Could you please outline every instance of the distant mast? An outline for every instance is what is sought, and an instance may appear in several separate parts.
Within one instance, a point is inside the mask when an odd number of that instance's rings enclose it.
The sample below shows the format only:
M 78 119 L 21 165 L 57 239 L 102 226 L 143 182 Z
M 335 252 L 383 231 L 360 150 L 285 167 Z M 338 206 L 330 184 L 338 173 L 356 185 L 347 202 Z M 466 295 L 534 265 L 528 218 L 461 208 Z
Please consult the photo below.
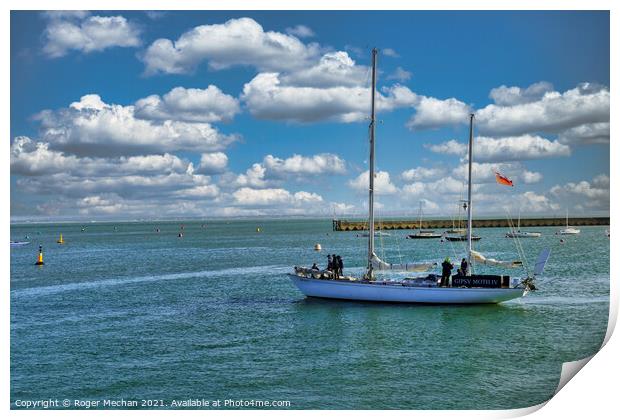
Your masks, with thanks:
M 474 115 L 473 112 L 470 116 L 469 142 L 468 149 L 469 158 L 468 169 L 468 195 L 467 204 L 468 218 L 467 241 L 468 246 L 467 251 L 467 262 L 468 262 L 466 275 L 471 274 L 472 270 L 472 172 L 473 150 L 473 129 Z
M 371 280 L 373 277 L 373 270 L 372 261 L 374 253 L 374 174 L 375 170 L 374 166 L 375 138 L 375 101 L 376 79 L 376 71 L 377 49 L 373 47 L 372 54 L 372 75 L 371 98 L 371 112 L 369 141 L 370 143 L 369 170 L 369 200 L 368 204 L 369 210 L 369 229 L 368 254 L 367 279 Z

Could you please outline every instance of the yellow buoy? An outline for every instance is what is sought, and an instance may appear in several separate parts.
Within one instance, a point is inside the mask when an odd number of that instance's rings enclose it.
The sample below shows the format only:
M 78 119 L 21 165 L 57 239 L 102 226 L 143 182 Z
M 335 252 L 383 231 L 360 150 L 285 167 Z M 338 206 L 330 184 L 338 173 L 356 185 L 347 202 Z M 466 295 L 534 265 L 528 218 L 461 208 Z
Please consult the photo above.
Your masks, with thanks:
M 63 236 L 61 233 L 60 236 L 58 240 L 57 241 L 58 244 L 64 244 L 64 241 Z
M 43 256 L 42 246 L 40 244 L 39 248 L 39 252 L 37 260 L 35 264 L 35 265 L 39 266 L 44 265 Z
M 314 250 L 317 251 L 321 251 L 322 248 L 320 244 L 318 243 L 314 245 Z

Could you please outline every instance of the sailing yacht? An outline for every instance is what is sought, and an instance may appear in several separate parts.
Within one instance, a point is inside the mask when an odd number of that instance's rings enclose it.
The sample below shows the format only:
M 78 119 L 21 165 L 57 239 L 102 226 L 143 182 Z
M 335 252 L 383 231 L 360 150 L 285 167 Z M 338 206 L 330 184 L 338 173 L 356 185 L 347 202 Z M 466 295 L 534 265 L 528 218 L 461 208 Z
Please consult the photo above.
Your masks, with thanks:
M 538 232 L 533 232 L 521 231 L 520 228 L 520 212 L 519 210 L 518 222 L 516 231 L 513 227 L 510 232 L 506 233 L 506 238 L 525 238 L 540 237 L 542 233 Z
M 559 230 L 561 231 L 556 232 L 556 234 L 565 235 L 575 235 L 580 233 L 580 229 L 578 229 L 574 227 L 569 226 L 568 221 L 568 211 L 567 209 L 566 216 L 566 228 Z
M 424 201 L 420 200 L 419 219 L 418 232 L 413 234 L 406 236 L 411 239 L 432 239 L 441 238 L 443 235 L 439 233 L 436 233 L 432 230 L 422 230 L 422 207 Z
M 535 289 L 534 282 L 535 276 L 541 274 L 550 252 L 545 249 L 539 257 L 534 269 L 533 275 L 521 279 L 503 275 L 480 275 L 472 273 L 474 258 L 471 245 L 472 240 L 471 183 L 473 132 L 473 114 L 471 115 L 469 149 L 469 177 L 467 209 L 468 213 L 468 226 L 467 230 L 468 246 L 468 272 L 464 275 L 454 276 L 447 287 L 439 287 L 439 277 L 433 274 L 419 277 L 406 277 L 402 279 L 376 279 L 375 271 L 427 272 L 437 265 L 433 263 L 391 264 L 380 260 L 375 252 L 374 243 L 375 238 L 374 213 L 375 131 L 375 102 L 377 49 L 372 49 L 372 74 L 371 107 L 369 138 L 370 147 L 369 170 L 369 218 L 368 254 L 366 271 L 364 275 L 358 278 L 349 276 L 337 278 L 332 272 L 325 270 L 316 270 L 296 266 L 293 273 L 288 274 L 295 285 L 306 296 L 313 297 L 365 301 L 414 303 L 461 304 L 498 303 L 525 296 L 530 290 Z

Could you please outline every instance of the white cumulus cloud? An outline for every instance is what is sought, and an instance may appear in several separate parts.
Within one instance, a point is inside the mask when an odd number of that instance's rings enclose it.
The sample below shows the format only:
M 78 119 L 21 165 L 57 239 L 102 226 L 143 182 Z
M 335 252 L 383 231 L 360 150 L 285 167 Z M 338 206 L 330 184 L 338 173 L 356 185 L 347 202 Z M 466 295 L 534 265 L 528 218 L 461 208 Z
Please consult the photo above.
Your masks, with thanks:
M 348 86 L 362 86 L 366 83 L 369 73 L 368 67 L 357 65 L 354 60 L 350 58 L 347 52 L 338 51 L 324 54 L 316 65 L 283 74 L 280 78 L 283 85 L 313 87 Z
M 476 113 L 478 128 L 481 134 L 493 136 L 511 136 L 537 132 L 544 132 L 553 134 L 586 124 L 608 122 L 610 114 L 610 93 L 608 88 L 590 83 L 584 83 L 563 93 L 553 91 L 545 93 L 540 100 L 504 106 L 493 104 L 487 106 Z
M 185 32 L 175 41 L 164 38 L 154 41 L 147 49 L 143 57 L 147 74 L 164 73 L 182 74 L 192 72 L 201 62 L 206 61 L 210 68 L 217 70 L 225 69 L 235 65 L 252 66 L 262 71 L 277 71 L 302 67 L 318 57 L 320 50 L 317 44 L 304 44 L 297 37 L 273 31 L 265 31 L 259 23 L 250 18 L 230 19 L 222 24 L 202 25 Z
M 427 129 L 438 128 L 447 125 L 460 125 L 468 121 L 468 117 L 471 112 L 470 106 L 454 98 L 451 98 L 443 100 L 431 97 L 420 97 L 419 101 L 415 106 L 416 112 L 406 124 L 411 129 Z
M 221 152 L 215 152 L 211 153 L 202 153 L 199 165 L 196 171 L 199 173 L 210 174 L 215 174 L 222 173 L 225 171 L 228 164 L 228 159 L 227 155 Z
M 380 195 L 389 195 L 398 193 L 398 188 L 391 182 L 389 173 L 385 171 L 378 171 L 375 173 L 374 186 L 375 194 Z M 349 181 L 348 185 L 355 190 L 361 193 L 368 193 L 369 189 L 369 171 L 363 172 L 357 177 Z
M 497 162 L 541 159 L 548 158 L 569 156 L 571 152 L 570 147 L 561 143 L 556 140 L 552 141 L 539 136 L 531 135 L 528 134 L 519 136 L 511 137 L 494 138 L 488 137 L 477 137 L 474 141 L 474 160 L 480 162 Z M 467 152 L 467 145 L 451 139 L 450 141 L 434 145 L 424 145 L 430 150 L 437 153 L 461 155 L 465 157 Z
M 293 27 L 289 27 L 284 31 L 290 35 L 297 36 L 295 37 L 301 38 L 314 37 L 315 35 L 314 31 L 306 25 L 301 25 L 301 24 Z
M 557 185 L 550 189 L 551 194 L 559 199 L 563 199 L 567 204 L 572 205 L 579 204 L 581 207 L 598 210 L 609 210 L 610 206 L 610 180 L 608 175 L 602 174 L 595 177 L 590 181 L 583 180 L 578 182 L 570 182 L 563 185 Z
M 325 88 L 286 86 L 282 85 L 279 74 L 275 73 L 260 73 L 253 80 L 245 84 L 241 98 L 246 104 L 251 114 L 260 119 L 292 121 L 301 122 L 311 122 L 325 120 L 332 120 L 344 122 L 362 121 L 369 115 L 370 89 L 361 87 L 331 87 Z M 405 87 L 399 85 L 384 89 L 385 95 L 379 94 L 377 98 L 377 107 L 379 111 L 387 111 L 400 107 L 410 106 L 416 99 L 416 95 Z
M 586 124 L 574 127 L 560 133 L 558 139 L 559 142 L 566 144 L 582 145 L 587 144 L 608 144 L 610 140 L 610 122 L 602 122 L 600 123 L 594 123 Z
M 289 158 L 283 159 L 268 154 L 263 160 L 263 165 L 267 172 L 268 176 L 273 176 L 277 178 L 287 177 L 293 175 L 303 175 L 342 174 L 346 172 L 346 168 L 345 161 L 336 155 L 328 153 L 324 153 L 311 156 L 304 156 L 296 154 Z
M 44 32 L 45 44 L 43 48 L 44 53 L 50 57 L 55 58 L 66 55 L 70 50 L 74 50 L 86 53 L 103 50 L 114 47 L 136 47 L 140 45 L 140 32 L 137 27 L 122 16 L 87 16 L 83 13 L 53 13 L 45 15 L 50 19 Z
M 445 172 L 444 168 L 437 167 L 431 168 L 421 167 L 417 167 L 402 172 L 401 177 L 404 181 L 409 182 L 425 180 L 433 179 L 441 177 Z
M 535 102 L 543 98 L 546 93 L 553 91 L 553 85 L 547 82 L 542 81 L 533 84 L 524 89 L 516 86 L 510 87 L 503 85 L 497 88 L 492 89 L 489 96 L 497 105 L 504 106 L 510 106 L 520 104 Z
M 261 206 L 284 205 L 299 206 L 306 203 L 315 204 L 323 201 L 322 197 L 314 193 L 300 191 L 293 194 L 286 190 L 281 188 L 253 189 L 254 188 L 243 187 L 236 191 L 232 195 L 236 204 L 243 206 Z
M 205 89 L 199 89 L 176 87 L 161 97 L 157 95 L 152 95 L 135 102 L 135 116 L 142 119 L 163 120 L 171 120 L 212 123 L 232 120 L 234 116 L 240 112 L 240 107 L 237 99 L 224 93 L 217 86 L 210 85 Z
M 222 150 L 238 138 L 235 136 L 222 134 L 208 123 L 194 123 L 174 120 L 156 121 L 136 119 L 134 106 L 126 106 L 104 103 L 99 96 L 94 94 L 84 96 L 68 108 L 55 111 L 46 110 L 38 114 L 37 118 L 41 126 L 41 138 L 53 148 L 71 152 L 77 155 L 111 156 L 180 151 L 207 152 Z
M 191 163 L 176 156 L 167 153 L 160 155 L 146 155 L 125 157 L 103 158 L 81 157 L 50 149 L 48 143 L 37 142 L 27 137 L 21 136 L 15 138 L 11 146 L 11 173 L 29 176 L 63 173 L 86 177 L 97 176 L 151 174 L 184 173 L 190 171 Z

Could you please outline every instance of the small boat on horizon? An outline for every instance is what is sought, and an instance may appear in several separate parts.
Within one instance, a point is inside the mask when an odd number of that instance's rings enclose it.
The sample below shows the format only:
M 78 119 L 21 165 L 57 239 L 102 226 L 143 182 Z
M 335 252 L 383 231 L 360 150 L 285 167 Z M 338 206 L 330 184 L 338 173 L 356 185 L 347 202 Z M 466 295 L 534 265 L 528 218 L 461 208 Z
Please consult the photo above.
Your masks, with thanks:
M 566 212 L 566 227 L 557 232 L 556 233 L 556 234 L 563 235 L 575 235 L 580 233 L 580 229 L 570 226 L 569 227 L 568 218 L 568 209 Z

